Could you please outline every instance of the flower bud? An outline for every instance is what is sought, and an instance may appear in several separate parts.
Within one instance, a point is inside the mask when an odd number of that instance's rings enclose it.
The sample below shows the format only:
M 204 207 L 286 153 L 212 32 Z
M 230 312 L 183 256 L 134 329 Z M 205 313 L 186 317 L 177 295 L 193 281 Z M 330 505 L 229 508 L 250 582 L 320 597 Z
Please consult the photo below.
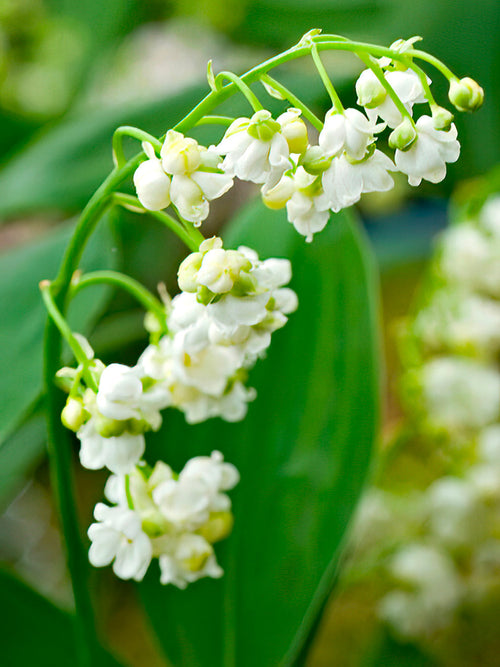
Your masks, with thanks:
M 70 430 L 77 432 L 85 422 L 87 414 L 81 400 L 69 397 L 64 408 L 63 409 L 61 415 L 61 421 L 64 426 Z
M 310 146 L 307 150 L 300 163 L 303 168 L 310 174 L 316 175 L 324 172 L 329 168 L 332 162 L 332 158 L 325 156 L 323 152 L 319 146 Z
M 477 82 L 467 76 L 458 81 L 454 79 L 450 81 L 449 96 L 450 102 L 460 111 L 474 112 L 482 106 L 484 98 L 484 92 Z
M 224 512 L 212 512 L 210 515 L 208 520 L 197 532 L 211 544 L 226 538 L 232 531 L 234 520 L 232 513 L 228 511 Z
M 203 256 L 201 252 L 194 252 L 187 256 L 179 266 L 178 275 L 178 282 L 179 286 L 182 291 L 194 293 L 198 289 L 197 274 L 202 264 Z
M 289 109 L 278 118 L 278 121 L 281 126 L 281 131 L 287 142 L 289 147 L 290 153 L 301 154 L 306 151 L 308 144 L 308 139 L 307 128 L 303 120 L 299 117 L 301 112 L 296 108 Z
M 449 130 L 453 121 L 454 117 L 452 113 L 446 109 L 439 106 L 435 106 L 432 110 L 432 117 L 434 122 L 434 126 L 436 130 Z
M 285 207 L 287 203 L 292 196 L 295 190 L 293 180 L 290 176 L 284 175 L 278 183 L 277 185 L 270 189 L 262 192 L 263 203 L 269 208 L 273 210 L 278 210 Z
M 262 110 L 257 112 L 253 115 L 250 123 L 247 128 L 248 134 L 253 138 L 265 142 L 271 141 L 274 136 L 280 129 L 280 125 L 277 121 L 273 120 L 270 112 L 266 110 Z
M 376 77 L 371 70 L 367 70 L 361 74 L 356 83 L 357 104 L 366 108 L 372 109 L 380 105 L 385 99 L 387 95 L 387 91 L 380 81 Z
M 402 151 L 408 150 L 417 138 L 417 132 L 415 126 L 409 117 L 405 117 L 401 123 L 393 130 L 389 137 L 389 146 L 394 149 L 398 149 Z
M 138 199 L 144 207 L 149 210 L 161 210 L 170 205 L 170 178 L 163 170 L 160 160 L 154 158 L 141 163 L 134 174 L 133 180 L 136 190 Z
M 186 138 L 183 134 L 173 130 L 169 130 L 161 150 L 162 165 L 165 171 L 169 174 L 189 174 L 195 171 L 199 167 L 202 157 L 202 152 L 196 140 L 191 138 Z

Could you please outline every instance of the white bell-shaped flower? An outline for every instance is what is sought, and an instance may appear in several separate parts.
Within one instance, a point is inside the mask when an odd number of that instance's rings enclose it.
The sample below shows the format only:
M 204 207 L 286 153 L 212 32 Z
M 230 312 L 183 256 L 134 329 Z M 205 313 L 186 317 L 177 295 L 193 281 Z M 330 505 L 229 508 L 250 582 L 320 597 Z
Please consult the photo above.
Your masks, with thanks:
M 161 149 L 161 160 L 164 171 L 170 174 L 175 175 L 190 174 L 198 169 L 202 161 L 202 148 L 195 139 L 186 137 L 181 133 L 174 130 L 168 130 L 164 143 Z
M 395 162 L 398 169 L 408 175 L 408 183 L 413 186 L 418 186 L 423 178 L 435 184 L 442 181 L 446 174 L 446 163 L 453 163 L 458 159 L 460 151 L 460 145 L 457 139 L 457 130 L 453 123 L 448 131 L 434 129 L 433 119 L 429 116 L 421 116 L 416 123 L 417 137 L 407 151 L 395 150 Z
M 363 193 L 382 191 L 388 191 L 393 187 L 394 183 L 388 171 L 396 171 L 393 161 L 380 151 L 376 149 L 371 156 L 364 160 L 354 163 L 347 159 L 345 155 L 333 159 L 329 168 L 323 173 L 322 180 L 323 188 L 331 209 L 335 212 L 352 205 L 358 201 Z
M 96 402 L 99 412 L 110 419 L 122 420 L 141 417 L 138 410 L 142 393 L 142 385 L 141 381 L 132 368 L 122 364 L 113 363 L 106 367 L 102 373 L 100 379 Z
M 144 142 L 143 147 L 149 159 L 139 165 L 134 174 L 133 179 L 138 199 L 146 209 L 156 211 L 164 209 L 170 205 L 170 188 L 171 184 L 170 177 L 165 173 L 160 159 L 156 157 L 153 147 L 148 142 Z
M 79 457 L 83 467 L 94 470 L 105 467 L 116 474 L 128 474 L 140 460 L 145 450 L 145 439 L 143 434 L 132 434 L 125 432 L 118 436 L 110 437 L 103 437 L 96 429 L 95 420 L 92 418 L 78 430 L 77 435 L 81 443 Z
M 348 156 L 356 160 L 360 160 L 365 156 L 368 146 L 374 142 L 374 134 L 382 129 L 383 125 L 377 126 L 373 120 L 369 120 L 362 112 L 353 108 L 346 108 L 342 114 L 333 109 L 326 114 L 324 126 L 319 136 L 319 145 L 326 156 L 338 156 L 345 151 Z
M 220 578 L 224 573 L 216 561 L 212 546 L 200 535 L 187 533 L 176 537 L 165 538 L 162 543 L 163 552 L 159 555 L 159 562 L 161 573 L 160 580 L 161 584 L 172 584 L 181 589 L 185 589 L 187 585 L 204 577 Z
M 417 74 L 412 70 L 395 70 L 384 73 L 385 78 L 410 114 L 415 103 L 424 103 L 426 99 L 422 84 Z M 373 123 L 379 116 L 391 128 L 395 128 L 402 122 L 403 116 L 386 91 L 384 95 L 379 94 L 375 101 L 382 100 L 375 106 L 368 105 L 365 112 Z M 376 90 L 380 84 L 372 70 L 368 69 L 362 72 L 356 84 L 356 89 L 358 96 L 358 103 L 363 103 L 365 90 Z
M 204 456 L 194 457 L 188 461 L 179 475 L 179 479 L 186 480 L 201 480 L 215 493 L 232 489 L 236 486 L 240 478 L 238 471 L 234 465 L 230 463 L 224 462 L 223 455 L 218 451 L 213 451 L 210 457 Z
M 286 203 L 287 215 L 288 219 L 294 226 L 299 233 L 306 237 L 306 241 L 311 242 L 314 234 L 322 230 L 328 222 L 330 205 L 329 199 L 324 193 L 321 181 L 321 177 L 310 174 L 300 165 L 293 177 L 294 192 Z
M 279 123 L 273 120 L 270 111 L 262 110 L 255 113 L 251 119 L 245 118 L 237 118 L 227 130 L 221 142 L 217 145 L 216 150 L 219 154 L 226 156 L 222 164 L 223 172 L 246 181 L 262 184 L 270 188 L 276 184 L 286 170 L 290 168 L 291 164 L 289 159 L 290 151 L 286 138 L 281 132 L 281 127 Z
M 126 579 L 142 580 L 149 566 L 152 556 L 152 547 L 150 539 L 142 530 L 140 516 L 132 510 L 122 507 L 110 507 L 102 503 L 98 503 L 95 508 L 94 515 L 97 521 L 88 528 L 88 535 L 92 542 L 89 552 L 89 562 L 96 567 L 103 567 L 113 563 L 113 570 L 118 577 Z
M 156 487 L 153 492 L 153 498 L 163 516 L 168 520 L 177 531 L 195 530 L 208 520 L 211 507 L 211 501 L 213 494 L 212 490 L 204 480 L 200 478 L 182 479 L 180 476 L 178 480 L 171 479 L 163 482 Z

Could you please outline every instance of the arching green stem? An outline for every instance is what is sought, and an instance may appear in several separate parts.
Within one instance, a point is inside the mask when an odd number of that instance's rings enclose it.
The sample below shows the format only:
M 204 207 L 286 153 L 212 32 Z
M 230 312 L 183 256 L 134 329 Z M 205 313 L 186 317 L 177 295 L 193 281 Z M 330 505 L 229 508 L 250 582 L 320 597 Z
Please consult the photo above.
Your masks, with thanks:
M 235 119 L 232 117 L 217 115 L 208 115 L 203 117 L 195 123 L 195 126 L 198 126 L 210 124 L 217 124 L 227 126 L 231 125 Z
M 191 251 L 197 251 L 201 242 L 205 240 L 204 236 L 189 222 L 181 222 L 172 217 L 164 211 L 152 211 L 144 208 L 138 199 L 134 196 L 123 193 L 114 193 L 113 200 L 118 204 L 130 210 L 140 213 L 146 213 L 163 224 L 176 234 L 185 244 Z
M 336 90 L 331 81 L 322 62 L 316 45 L 314 43 L 311 47 L 311 55 L 319 74 L 328 93 L 331 99 L 333 106 L 339 114 L 344 112 L 344 108 Z
M 228 71 L 222 71 L 215 78 L 216 86 L 225 79 L 231 81 L 236 86 L 249 102 L 255 112 L 262 110 L 264 108 L 257 97 L 246 83 L 237 75 Z
M 86 382 L 88 387 L 97 392 L 98 388 L 94 378 L 88 367 L 89 360 L 82 346 L 73 333 L 67 322 L 56 305 L 51 292 L 51 283 L 47 279 L 40 282 L 40 289 L 45 306 L 50 316 L 61 334 L 67 342 L 71 349 L 77 361 L 82 367 L 82 374 Z
M 137 139 L 138 141 L 151 143 L 157 152 L 160 152 L 162 144 L 157 138 L 138 128 L 131 126 L 121 126 L 115 130 L 112 140 L 112 147 L 114 162 L 118 168 L 122 167 L 126 162 L 126 160 L 123 149 L 123 138 L 126 136 Z
M 267 74 L 262 74 L 260 80 L 264 83 L 266 83 L 278 92 L 296 108 L 301 110 L 304 117 L 319 131 L 321 131 L 323 127 L 322 121 L 291 91 L 279 82 Z
M 148 311 L 153 313 L 161 325 L 165 320 L 165 308 L 161 301 L 140 283 L 132 278 L 122 273 L 109 270 L 103 270 L 85 274 L 72 283 L 71 287 L 70 296 L 72 298 L 83 289 L 96 284 L 107 284 L 122 288 L 130 294 Z
M 392 101 L 403 117 L 409 119 L 413 127 L 415 127 L 415 123 L 411 115 L 398 96 L 384 75 L 383 71 L 378 63 L 371 58 L 370 56 L 362 54 L 358 54 L 358 56 L 373 72 L 381 84 L 383 85 Z

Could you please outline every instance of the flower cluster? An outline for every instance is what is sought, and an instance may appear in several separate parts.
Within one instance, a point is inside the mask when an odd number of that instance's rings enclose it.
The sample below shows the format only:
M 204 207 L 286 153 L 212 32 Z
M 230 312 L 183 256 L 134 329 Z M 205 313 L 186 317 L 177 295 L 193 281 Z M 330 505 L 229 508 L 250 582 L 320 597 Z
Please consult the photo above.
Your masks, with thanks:
M 208 200 L 221 196 L 231 187 L 234 177 L 260 185 L 264 204 L 274 209 L 286 207 L 288 219 L 308 241 L 325 227 L 331 211 L 336 212 L 357 202 L 363 193 L 388 191 L 394 186 L 390 172 L 400 171 L 407 176 L 410 185 L 417 186 L 424 179 L 436 184 L 445 178 L 446 164 L 458 160 L 460 148 L 452 114 L 435 103 L 429 88 L 431 80 L 412 63 L 409 55 L 404 61 L 383 57 L 362 73 L 355 84 L 360 108 L 343 108 L 339 101 L 327 112 L 319 134 L 318 145 L 310 145 L 306 124 L 301 118 L 301 109 L 289 108 L 275 120 L 267 109 L 259 109 L 250 117 L 240 117 L 233 121 L 218 145 L 207 148 L 173 130 L 168 131 L 158 159 L 151 145 L 144 146 L 149 159 L 138 167 L 134 179 L 139 199 L 147 209 L 160 210 L 172 203 L 184 219 L 198 224 L 208 216 Z M 474 110 L 482 104 L 483 90 L 471 79 L 451 80 L 449 99 L 458 110 Z M 386 127 L 390 128 L 389 146 L 396 151 L 390 156 L 377 147 L 377 137 Z M 418 38 L 396 41 L 390 48 L 399 54 L 407 53 Z M 431 115 L 422 115 L 415 121 L 412 116 L 414 104 L 429 103 Z
M 178 477 L 164 464 L 157 464 L 152 472 L 143 462 L 146 432 L 159 429 L 162 421 L 161 410 L 171 406 L 183 412 L 188 423 L 197 423 L 217 416 L 229 421 L 240 421 L 246 414 L 248 402 L 255 398 L 255 390 L 244 385 L 249 370 L 269 347 L 272 333 L 283 326 L 297 306 L 296 293 L 284 286 L 291 280 L 291 266 L 289 260 L 273 258 L 261 262 L 256 252 L 246 247 L 225 251 L 221 238 L 214 237 L 201 243 L 199 250 L 187 256 L 180 266 L 178 276 L 181 292 L 165 305 L 165 335 L 150 344 L 133 367 L 115 363 L 106 366 L 96 358 L 87 341 L 78 337 L 87 357 L 86 369 L 94 381 L 94 388 L 85 385 L 82 367 L 60 369 L 59 380 L 71 391 L 62 415 L 62 423 L 75 432 L 80 442 L 80 462 L 87 469 L 107 468 L 113 473 L 105 494 L 116 506 L 96 505 L 95 516 L 98 522 L 88 530 L 93 543 L 89 560 L 97 566 L 109 564 L 114 559 L 114 573 L 123 578 L 142 579 L 152 556 L 158 556 L 162 573 L 161 581 L 182 587 L 202 576 L 220 576 L 222 572 L 216 562 L 211 544 L 228 534 L 232 524 L 229 498 L 220 492 L 233 488 L 237 481 L 237 471 L 215 452 L 210 459 L 199 457 L 190 461 Z
M 386 579 L 389 590 L 378 603 L 379 616 L 400 636 L 421 641 L 434 638 L 455 620 L 462 605 L 467 605 L 469 615 L 496 584 L 500 562 L 500 370 L 499 364 L 500 275 L 496 282 L 490 273 L 485 280 L 485 265 L 493 265 L 500 237 L 500 196 L 489 198 L 477 218 L 465 220 L 446 231 L 442 237 L 420 308 L 408 324 L 402 347 L 406 353 L 408 410 L 417 428 L 420 445 L 423 436 L 431 441 L 425 466 L 434 466 L 440 473 L 418 490 L 373 489 L 364 497 L 357 519 L 358 548 L 378 553 L 385 556 L 380 574 Z M 482 262 L 477 262 L 477 248 L 481 248 Z M 392 554 L 387 558 L 387 543 Z
M 233 488 L 240 481 L 236 467 L 224 462 L 221 452 L 213 452 L 210 457 L 201 456 L 190 459 L 178 476 L 164 462 L 158 462 L 153 469 L 143 464 L 134 467 L 128 475 L 112 475 L 106 484 L 105 495 L 113 506 L 98 502 L 94 511 L 95 521 L 87 531 L 92 543 L 89 552 L 89 560 L 96 568 L 112 564 L 115 574 L 122 579 L 142 580 L 153 558 L 158 558 L 161 573 L 160 580 L 162 584 L 172 584 L 181 588 L 205 576 L 216 578 L 222 576 L 223 572 L 216 560 L 212 544 L 227 536 L 232 527 L 231 501 L 224 492 Z

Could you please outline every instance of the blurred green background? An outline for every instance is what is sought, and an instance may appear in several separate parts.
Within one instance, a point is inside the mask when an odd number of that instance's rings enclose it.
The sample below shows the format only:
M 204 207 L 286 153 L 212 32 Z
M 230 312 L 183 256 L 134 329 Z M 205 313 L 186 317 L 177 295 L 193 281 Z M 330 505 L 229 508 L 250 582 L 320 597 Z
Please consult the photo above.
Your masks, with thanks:
M 240 72 L 297 42 L 311 27 L 389 46 L 396 38 L 422 35 L 422 48 L 442 59 L 458 76 L 471 76 L 485 88 L 486 102 L 476 115 L 455 114 L 463 153 L 442 184 L 412 189 L 400 178 L 391 194 L 367 196 L 360 210 L 381 270 L 388 373 L 385 428 L 389 430 L 401 412 L 393 391 L 397 365 L 392 330 L 395 321 L 406 313 L 436 233 L 446 225 L 450 193 L 458 192 L 462 200 L 500 159 L 500 10 L 497 0 L 419 0 L 347 0 L 177 1 L 155 0 L 0 0 L 0 272 L 4 310 L 0 346 L 7 362 L 14 339 L 19 349 L 27 350 L 22 386 L 4 388 L 0 408 L 7 416 L 0 457 L 0 557 L 21 576 L 61 605 L 68 604 L 68 587 L 44 461 L 43 423 L 38 412 L 40 350 L 30 331 L 21 337 L 6 324 L 18 300 L 37 322 L 44 316 L 35 281 L 54 274 L 68 236 L 67 221 L 76 215 L 112 167 L 110 145 L 114 127 L 131 123 L 160 136 L 209 90 L 205 78 L 206 61 L 213 59 L 215 71 L 228 68 Z M 377 634 L 369 590 L 335 603 L 307 664 L 313 667 L 372 665 L 429 664 L 415 649 L 402 647 Z M 114 263 L 117 246 L 129 272 L 152 288 L 161 280 L 172 281 L 181 249 L 169 236 L 145 220 L 140 227 L 129 216 L 114 221 L 117 235 L 98 238 L 89 252 L 86 268 Z M 126 585 L 104 576 L 109 603 L 103 613 L 114 641 L 133 665 L 164 665 Z M 85 321 L 77 321 L 79 328 L 94 332 L 93 342 L 104 360 L 115 347 L 117 332 L 127 331 L 119 352 L 124 361 L 142 338 L 142 316 L 125 297 L 118 297 L 101 317 L 109 295 L 104 291 L 87 302 Z M 278 76 L 321 114 L 329 107 L 327 98 L 309 63 L 298 61 Z M 355 102 L 353 83 L 361 67 L 350 55 L 324 58 L 347 106 Z M 233 198 L 219 203 L 205 232 L 209 234 L 227 222 L 235 209 L 252 196 L 252 189 L 238 187 Z M 82 507 L 98 494 L 104 478 L 81 470 L 79 484 Z M 447 85 L 435 72 L 430 72 L 437 101 L 446 106 Z M 346 645 L 358 638 L 368 658 Z M 228 108 L 236 114 L 245 112 L 244 102 L 235 102 Z M 23 392 L 23 409 L 15 413 L 16 393 Z M 205 142 L 214 138 L 200 134 Z

